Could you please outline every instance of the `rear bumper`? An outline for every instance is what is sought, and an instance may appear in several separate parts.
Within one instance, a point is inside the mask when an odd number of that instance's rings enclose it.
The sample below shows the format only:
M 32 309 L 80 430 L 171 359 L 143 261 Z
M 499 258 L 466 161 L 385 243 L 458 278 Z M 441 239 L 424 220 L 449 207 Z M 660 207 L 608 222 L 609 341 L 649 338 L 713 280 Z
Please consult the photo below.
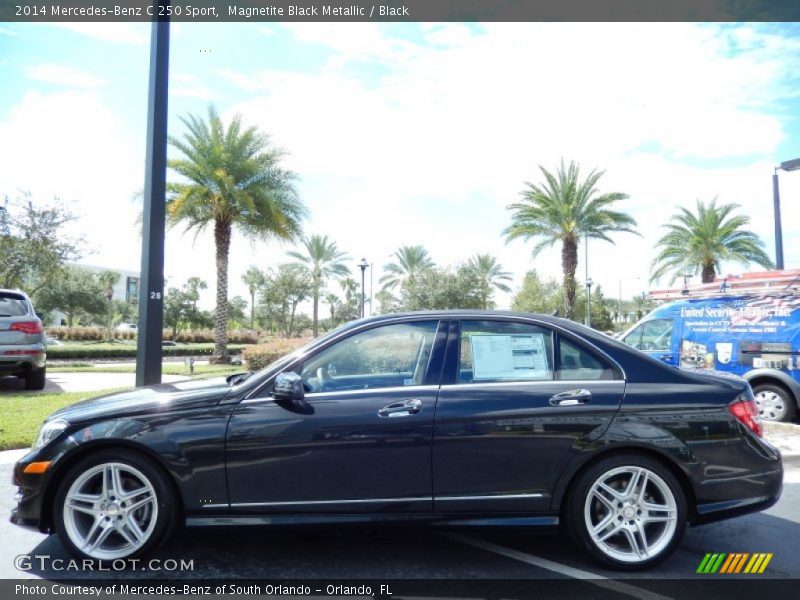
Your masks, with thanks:
M 0 344 L 0 375 L 17 374 L 23 374 L 30 371 L 44 368 L 46 363 L 46 349 L 42 344 L 24 345 L 8 345 Z

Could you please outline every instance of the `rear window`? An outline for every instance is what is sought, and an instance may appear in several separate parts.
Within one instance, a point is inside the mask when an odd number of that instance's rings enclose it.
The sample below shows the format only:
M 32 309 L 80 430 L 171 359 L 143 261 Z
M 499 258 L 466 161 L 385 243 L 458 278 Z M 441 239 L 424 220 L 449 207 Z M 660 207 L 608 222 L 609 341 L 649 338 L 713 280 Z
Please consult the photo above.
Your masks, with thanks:
M 0 295 L 0 317 L 4 317 L 23 316 L 28 314 L 27 302 L 24 297 L 17 294 L 2 292 Z

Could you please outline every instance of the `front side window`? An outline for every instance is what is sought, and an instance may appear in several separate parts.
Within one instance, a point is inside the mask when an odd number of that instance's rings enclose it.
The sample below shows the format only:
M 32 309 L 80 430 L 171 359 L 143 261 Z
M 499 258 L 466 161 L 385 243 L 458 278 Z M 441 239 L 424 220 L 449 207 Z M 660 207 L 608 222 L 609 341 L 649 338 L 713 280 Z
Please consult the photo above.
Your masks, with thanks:
M 517 381 L 539 381 L 553 379 L 552 358 L 552 336 L 550 331 L 537 326 L 519 323 L 499 321 L 462 321 L 461 328 L 459 362 L 457 383 L 475 383 Z
M 560 337 L 559 342 L 559 380 L 592 380 L 615 379 L 614 371 L 610 366 L 588 350 Z
M 673 320 L 669 319 L 654 319 L 646 322 L 638 326 L 623 339 L 624 343 L 643 351 L 669 351 L 671 344 L 673 325 Z
M 307 390 L 311 393 L 406 386 L 415 386 L 423 384 L 439 321 L 425 321 L 382 326 L 355 334 L 323 350 L 305 361 L 302 370 L 302 376 Z

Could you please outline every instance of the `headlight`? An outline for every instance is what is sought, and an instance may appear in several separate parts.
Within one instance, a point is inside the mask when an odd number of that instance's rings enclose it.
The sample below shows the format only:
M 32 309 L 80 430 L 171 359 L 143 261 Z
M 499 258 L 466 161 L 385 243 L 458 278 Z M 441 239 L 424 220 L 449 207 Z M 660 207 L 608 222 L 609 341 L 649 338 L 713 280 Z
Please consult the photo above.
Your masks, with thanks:
M 44 423 L 40 429 L 32 449 L 37 449 L 47 444 L 61 434 L 68 425 L 68 423 L 61 419 L 56 419 Z

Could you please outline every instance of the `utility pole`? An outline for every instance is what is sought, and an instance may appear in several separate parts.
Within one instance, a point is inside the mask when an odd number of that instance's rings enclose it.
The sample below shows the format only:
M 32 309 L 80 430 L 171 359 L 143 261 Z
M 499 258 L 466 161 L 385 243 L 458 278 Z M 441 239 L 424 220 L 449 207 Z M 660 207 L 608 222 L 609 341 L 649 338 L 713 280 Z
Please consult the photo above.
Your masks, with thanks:
M 165 16 L 155 16 L 151 27 L 150 67 L 148 101 L 146 162 L 142 232 L 142 244 L 139 298 L 139 320 L 137 340 L 136 387 L 161 383 L 162 355 L 163 297 L 164 277 L 165 198 L 166 190 L 169 42 L 169 18 Z M 157 14 L 167 14 L 172 0 L 157 0 Z

